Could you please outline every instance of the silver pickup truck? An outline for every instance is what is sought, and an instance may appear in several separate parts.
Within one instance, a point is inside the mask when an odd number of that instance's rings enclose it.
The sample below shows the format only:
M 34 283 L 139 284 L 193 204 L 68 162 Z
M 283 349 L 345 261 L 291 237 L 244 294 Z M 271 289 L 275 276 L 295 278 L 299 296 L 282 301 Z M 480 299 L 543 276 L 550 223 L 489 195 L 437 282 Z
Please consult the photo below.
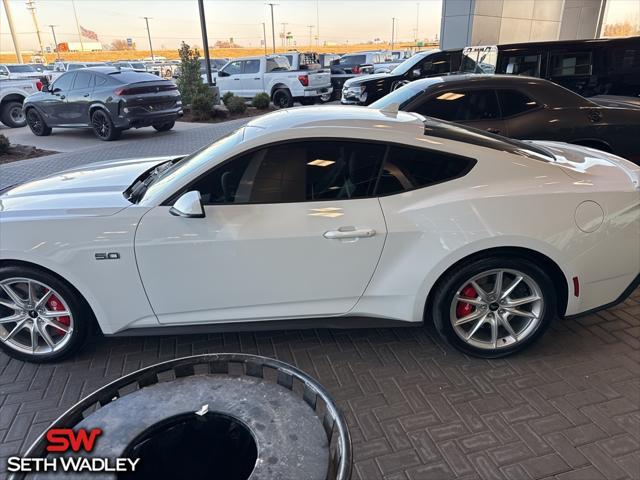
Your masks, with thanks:
M 43 86 L 42 80 L 35 78 L 12 80 L 8 79 L 0 80 L 0 119 L 5 126 L 12 128 L 22 127 L 26 125 L 26 119 L 22 110 L 22 106 L 24 99 L 28 96 L 41 90 Z

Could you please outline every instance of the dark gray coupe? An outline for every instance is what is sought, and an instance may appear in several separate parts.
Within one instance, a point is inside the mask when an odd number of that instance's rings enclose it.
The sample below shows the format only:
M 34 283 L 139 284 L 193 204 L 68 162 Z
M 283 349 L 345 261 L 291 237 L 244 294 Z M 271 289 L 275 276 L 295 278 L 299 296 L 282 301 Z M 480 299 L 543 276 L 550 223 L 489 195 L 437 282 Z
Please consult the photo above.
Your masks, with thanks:
M 583 145 L 614 153 L 640 165 L 640 108 L 638 99 L 607 96 L 585 98 L 552 82 L 538 78 L 508 75 L 474 75 L 470 74 L 428 78 L 408 83 L 370 105 L 370 108 L 384 108 L 397 103 L 402 110 L 463 124 L 497 134 L 518 139 L 559 141 Z
M 71 71 L 63 74 L 41 92 L 31 95 L 24 101 L 23 108 L 29 128 L 37 136 L 51 135 L 52 127 L 61 127 L 68 128 L 79 127 L 92 128 L 99 140 L 116 140 L 124 129 L 151 126 L 159 131 L 167 131 L 173 128 L 176 119 L 183 114 L 181 97 L 176 85 L 171 81 L 160 79 L 155 75 L 110 67 L 96 67 Z

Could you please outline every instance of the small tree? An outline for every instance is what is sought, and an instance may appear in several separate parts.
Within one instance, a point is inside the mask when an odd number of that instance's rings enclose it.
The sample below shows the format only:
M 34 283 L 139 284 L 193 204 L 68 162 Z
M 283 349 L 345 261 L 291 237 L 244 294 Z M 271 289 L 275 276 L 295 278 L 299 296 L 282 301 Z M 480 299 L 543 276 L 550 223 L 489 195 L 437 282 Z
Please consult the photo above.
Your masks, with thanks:
M 202 81 L 200 71 L 199 52 L 197 48 L 192 48 L 183 41 L 178 51 L 181 61 L 181 73 L 177 83 L 182 99 L 183 103 L 191 105 L 195 97 L 211 97 L 211 110 L 213 107 L 213 95 L 209 88 Z M 199 105 L 203 104 L 202 100 L 199 98 Z

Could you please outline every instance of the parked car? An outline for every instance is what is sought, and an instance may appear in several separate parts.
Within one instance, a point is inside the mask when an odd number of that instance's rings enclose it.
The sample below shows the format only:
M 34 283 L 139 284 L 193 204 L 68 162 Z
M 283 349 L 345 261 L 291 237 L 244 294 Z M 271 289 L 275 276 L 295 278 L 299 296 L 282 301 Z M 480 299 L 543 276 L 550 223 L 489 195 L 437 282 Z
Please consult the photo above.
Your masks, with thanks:
M 585 98 L 552 82 L 538 78 L 504 75 L 478 75 L 471 74 L 430 78 L 409 83 L 370 105 L 370 108 L 384 108 L 397 103 L 401 110 L 419 113 L 423 115 L 463 124 L 494 133 L 518 139 L 551 140 L 573 143 L 611 152 L 640 164 L 640 143 L 637 138 L 640 128 L 640 107 L 632 105 L 624 106 L 617 103 L 613 106 L 598 103 L 598 97 Z
M 186 157 L 143 158 L 90 164 L 5 190 L 0 197 L 0 347 L 10 355 L 28 361 L 56 361 L 80 348 L 93 321 L 105 335 L 149 335 L 181 332 L 200 333 L 224 329 L 348 327 L 368 316 L 372 325 L 419 325 L 433 321 L 438 332 L 456 347 L 474 356 L 494 358 L 520 351 L 536 341 L 557 317 L 577 315 L 623 301 L 640 280 L 638 187 L 640 168 L 615 155 L 579 146 L 553 142 L 523 142 L 406 112 L 324 106 L 270 113 L 256 119 L 208 147 Z
M 361 52 L 345 54 L 333 63 L 332 68 L 332 73 L 340 74 L 341 73 L 351 74 L 370 73 L 376 73 L 381 69 L 393 68 L 402 62 L 394 58 L 391 52 L 379 51 L 371 51 L 369 52 Z
M 391 72 L 367 75 L 350 79 L 345 82 L 342 91 L 341 104 L 352 104 L 367 105 L 383 97 L 393 90 L 412 81 L 422 78 L 446 74 L 459 70 L 462 54 L 461 48 L 453 50 L 431 50 L 417 53 L 394 68 Z
M 292 71 L 288 61 L 283 55 L 267 55 L 232 59 L 217 73 L 216 84 L 220 90 L 221 95 L 230 92 L 240 97 L 251 98 L 259 93 L 265 92 L 270 96 L 274 104 L 280 108 L 292 107 L 295 100 L 305 104 L 313 103 L 322 96 L 332 92 L 330 73 L 320 70 Z
M 228 59 L 220 58 L 210 58 L 210 70 L 213 78 L 215 77 L 218 71 L 228 63 Z M 205 83 L 207 82 L 206 67 L 206 63 L 205 59 L 200 59 L 200 75 L 203 82 Z M 179 65 L 174 72 L 174 77 L 179 77 L 181 73 Z
M 64 72 L 76 70 L 85 68 L 94 67 L 103 67 L 108 65 L 104 62 L 56 62 L 54 65 L 54 72 Z
M 34 65 L 28 64 L 0 64 L 0 79 L 9 79 L 14 80 L 26 78 L 38 78 L 42 77 L 44 73 L 42 68 L 37 69 Z
M 493 73 L 533 76 L 547 79 L 587 97 L 603 94 L 640 97 L 640 35 L 635 37 L 519 43 L 484 47 L 470 47 L 473 55 L 485 48 L 494 48 L 498 53 L 492 60 L 485 62 L 483 70 Z
M 171 81 L 159 79 L 153 74 L 122 70 L 111 67 L 99 67 L 67 72 L 55 80 L 53 84 L 41 92 L 30 96 L 25 101 L 23 107 L 27 122 L 32 132 L 38 136 L 50 135 L 53 127 L 91 128 L 99 139 L 108 141 L 117 139 L 123 130 L 150 126 L 159 131 L 167 131 L 173 128 L 176 119 L 183 114 L 181 98 L 176 85 Z
M 27 78 L 18 80 L 0 79 L 0 119 L 5 126 L 12 128 L 18 128 L 26 125 L 26 119 L 23 112 L 22 106 L 26 97 L 39 91 L 43 88 L 43 82 L 36 78 Z
M 118 67 L 122 69 L 131 70 L 139 72 L 146 72 L 147 70 L 143 62 L 131 61 L 118 61 L 113 63 L 113 66 Z

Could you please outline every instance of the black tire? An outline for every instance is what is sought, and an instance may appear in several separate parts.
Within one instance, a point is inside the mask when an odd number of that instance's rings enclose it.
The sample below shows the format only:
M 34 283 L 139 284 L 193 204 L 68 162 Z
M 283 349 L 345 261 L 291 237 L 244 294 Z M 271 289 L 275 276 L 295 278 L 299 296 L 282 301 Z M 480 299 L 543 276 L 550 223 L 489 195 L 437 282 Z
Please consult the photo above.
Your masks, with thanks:
M 91 115 L 91 126 L 97 138 L 104 141 L 110 141 L 117 140 L 121 135 L 121 130 L 115 127 L 109 114 L 103 110 L 97 109 Z
M 551 323 L 557 316 L 557 295 L 553 282 L 547 273 L 533 261 L 509 255 L 501 255 L 473 260 L 450 272 L 438 282 L 429 313 L 440 336 L 457 349 L 470 355 L 482 358 L 500 358 L 523 350 L 538 340 Z M 520 322 L 522 329 L 515 332 L 516 336 L 512 336 L 501 326 L 496 328 L 507 334 L 497 342 L 480 348 L 476 345 L 482 342 L 476 341 L 475 345 L 462 337 L 453 326 L 453 317 L 457 312 L 456 308 L 461 302 L 465 309 L 468 305 L 473 310 L 469 313 L 475 313 L 477 308 L 482 308 L 499 324 L 498 315 L 504 311 L 495 299 L 489 306 L 475 307 L 457 300 L 454 305 L 454 298 L 475 276 L 498 269 L 525 274 L 527 280 L 517 287 L 525 289 L 521 299 L 527 296 L 526 289 L 530 288 L 526 282 L 533 281 L 538 290 L 537 295 L 543 300 L 538 304 L 539 309 L 536 320 L 528 324 L 525 317 L 509 314 L 515 323 Z M 477 335 L 491 332 L 491 323 L 485 323 L 477 331 Z M 505 278 L 503 285 L 512 280 Z M 526 306 L 522 309 L 516 307 L 519 311 L 526 310 Z M 463 298 L 473 298 L 463 294 Z M 469 331 L 473 329 L 475 325 L 471 325 Z M 521 339 L 514 340 L 524 334 Z M 497 349 L 491 346 L 498 345 Z
M 7 323 L 0 325 L 0 346 L 8 355 L 21 360 L 37 363 L 41 363 L 57 361 L 78 351 L 84 344 L 95 321 L 91 311 L 77 291 L 66 282 L 47 272 L 34 267 L 26 266 L 2 266 L 0 270 L 0 283 L 13 278 L 28 279 L 43 284 L 53 290 L 67 306 L 71 314 L 69 323 L 73 326 L 67 340 L 60 330 L 58 342 L 63 342 L 59 349 L 46 353 L 27 353 L 6 342 L 6 335 L 11 328 L 15 328 L 17 324 Z M 11 315 L 10 308 L 3 305 L 0 309 L 0 317 Z M 2 288 L 0 295 L 5 302 L 9 297 Z M 45 342 L 43 337 L 40 342 Z M 46 330 L 51 334 L 52 330 Z M 61 320 L 60 316 L 57 320 Z
M 18 128 L 26 126 L 26 117 L 22 110 L 22 103 L 13 101 L 11 102 L 7 102 L 3 104 L 0 114 L 0 119 L 7 127 L 14 128 Z
M 335 91 L 333 91 L 333 92 L 325 94 L 324 94 L 319 97 L 320 103 L 327 103 L 333 100 L 334 99 Z
M 171 122 L 167 122 L 159 124 L 152 124 L 153 128 L 159 132 L 163 132 L 171 130 L 175 125 L 175 121 L 169 121 Z
M 276 108 L 289 108 L 293 106 L 293 98 L 290 91 L 287 89 L 277 89 L 272 96 L 272 101 Z
M 48 136 L 52 133 L 52 129 L 46 125 L 44 120 L 38 111 L 34 108 L 29 108 L 26 112 L 26 121 L 30 129 L 34 135 L 39 136 Z

